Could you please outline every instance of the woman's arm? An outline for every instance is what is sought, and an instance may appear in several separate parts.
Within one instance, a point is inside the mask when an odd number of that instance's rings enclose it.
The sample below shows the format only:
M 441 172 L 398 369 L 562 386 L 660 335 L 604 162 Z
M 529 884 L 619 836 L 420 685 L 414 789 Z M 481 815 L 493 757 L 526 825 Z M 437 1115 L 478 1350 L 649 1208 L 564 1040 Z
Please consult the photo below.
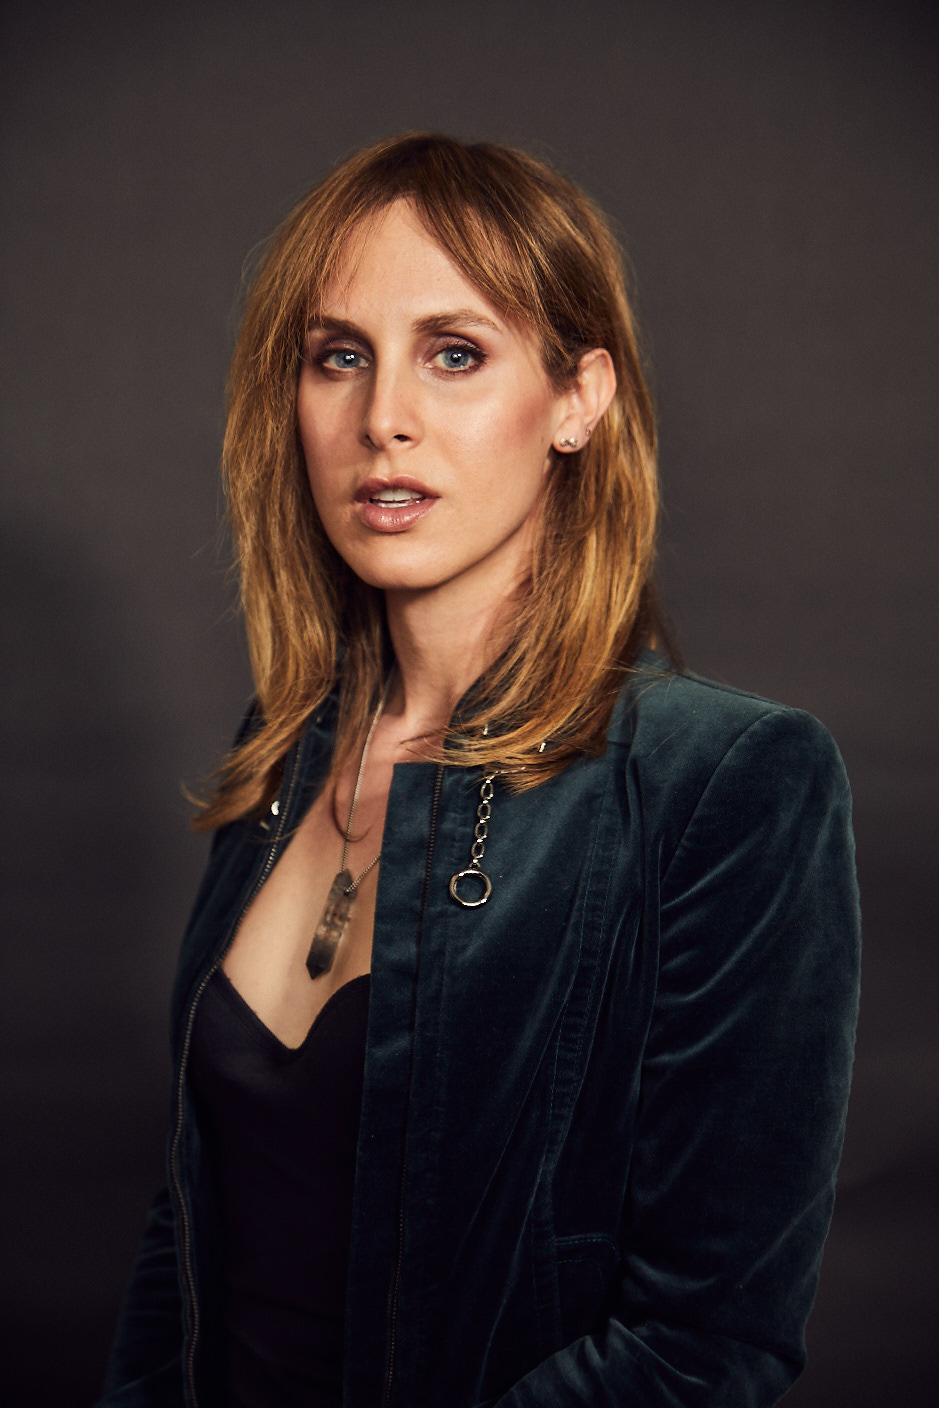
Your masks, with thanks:
M 762 716 L 737 739 L 713 773 L 661 879 L 660 980 L 643 1064 L 640 1109 L 621 1239 L 623 1269 L 605 1326 L 548 1358 L 497 1401 L 502 1408 L 763 1408 L 776 1402 L 796 1378 L 804 1361 L 804 1324 L 810 1309 L 831 1211 L 850 1077 L 857 999 L 859 928 L 848 786 L 838 752 L 826 731 L 809 715 L 782 709 Z

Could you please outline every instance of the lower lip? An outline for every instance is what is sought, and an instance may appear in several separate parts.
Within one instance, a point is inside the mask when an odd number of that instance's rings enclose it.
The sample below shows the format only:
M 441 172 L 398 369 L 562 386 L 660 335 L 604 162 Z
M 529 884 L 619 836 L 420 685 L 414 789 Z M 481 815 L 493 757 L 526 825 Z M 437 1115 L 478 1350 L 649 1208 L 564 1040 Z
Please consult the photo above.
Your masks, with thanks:
M 361 522 L 368 528 L 379 533 L 395 533 L 405 531 L 425 516 L 438 501 L 434 498 L 422 498 L 422 499 L 394 504 L 388 503 L 377 503 L 370 500 L 356 503 L 356 508 Z

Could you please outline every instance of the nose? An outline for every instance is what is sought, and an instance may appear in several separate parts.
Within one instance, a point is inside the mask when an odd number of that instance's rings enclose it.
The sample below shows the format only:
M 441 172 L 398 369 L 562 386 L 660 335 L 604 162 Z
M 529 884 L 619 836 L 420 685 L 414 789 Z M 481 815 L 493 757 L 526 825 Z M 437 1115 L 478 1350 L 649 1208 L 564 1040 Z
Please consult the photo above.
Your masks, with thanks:
M 375 450 L 383 450 L 396 443 L 401 445 L 416 442 L 421 436 L 421 422 L 418 404 L 418 389 L 408 367 L 386 363 L 376 369 L 371 381 L 369 397 L 365 403 L 361 438 L 366 445 Z

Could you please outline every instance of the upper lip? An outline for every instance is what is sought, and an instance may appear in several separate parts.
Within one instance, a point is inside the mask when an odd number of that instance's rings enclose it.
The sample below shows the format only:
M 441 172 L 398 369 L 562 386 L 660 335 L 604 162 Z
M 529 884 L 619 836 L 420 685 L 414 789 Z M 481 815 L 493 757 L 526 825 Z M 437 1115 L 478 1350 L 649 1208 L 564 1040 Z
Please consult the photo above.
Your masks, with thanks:
M 410 476 L 399 475 L 384 479 L 372 476 L 361 483 L 354 496 L 356 502 L 366 502 L 381 491 L 388 489 L 403 489 L 412 491 L 419 494 L 425 498 L 434 498 L 439 497 L 436 493 L 421 482 Z

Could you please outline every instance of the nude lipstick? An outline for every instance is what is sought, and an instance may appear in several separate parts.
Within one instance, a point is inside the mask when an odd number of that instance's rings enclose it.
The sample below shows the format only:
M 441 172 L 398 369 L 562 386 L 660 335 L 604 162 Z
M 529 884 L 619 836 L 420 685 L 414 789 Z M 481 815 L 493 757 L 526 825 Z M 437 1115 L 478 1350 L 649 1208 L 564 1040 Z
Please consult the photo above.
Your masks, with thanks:
M 364 481 L 355 494 L 355 504 L 361 522 L 368 528 L 381 533 L 396 533 L 410 528 L 432 509 L 438 498 L 427 486 L 408 476 L 396 476 L 387 480 L 372 477 Z

